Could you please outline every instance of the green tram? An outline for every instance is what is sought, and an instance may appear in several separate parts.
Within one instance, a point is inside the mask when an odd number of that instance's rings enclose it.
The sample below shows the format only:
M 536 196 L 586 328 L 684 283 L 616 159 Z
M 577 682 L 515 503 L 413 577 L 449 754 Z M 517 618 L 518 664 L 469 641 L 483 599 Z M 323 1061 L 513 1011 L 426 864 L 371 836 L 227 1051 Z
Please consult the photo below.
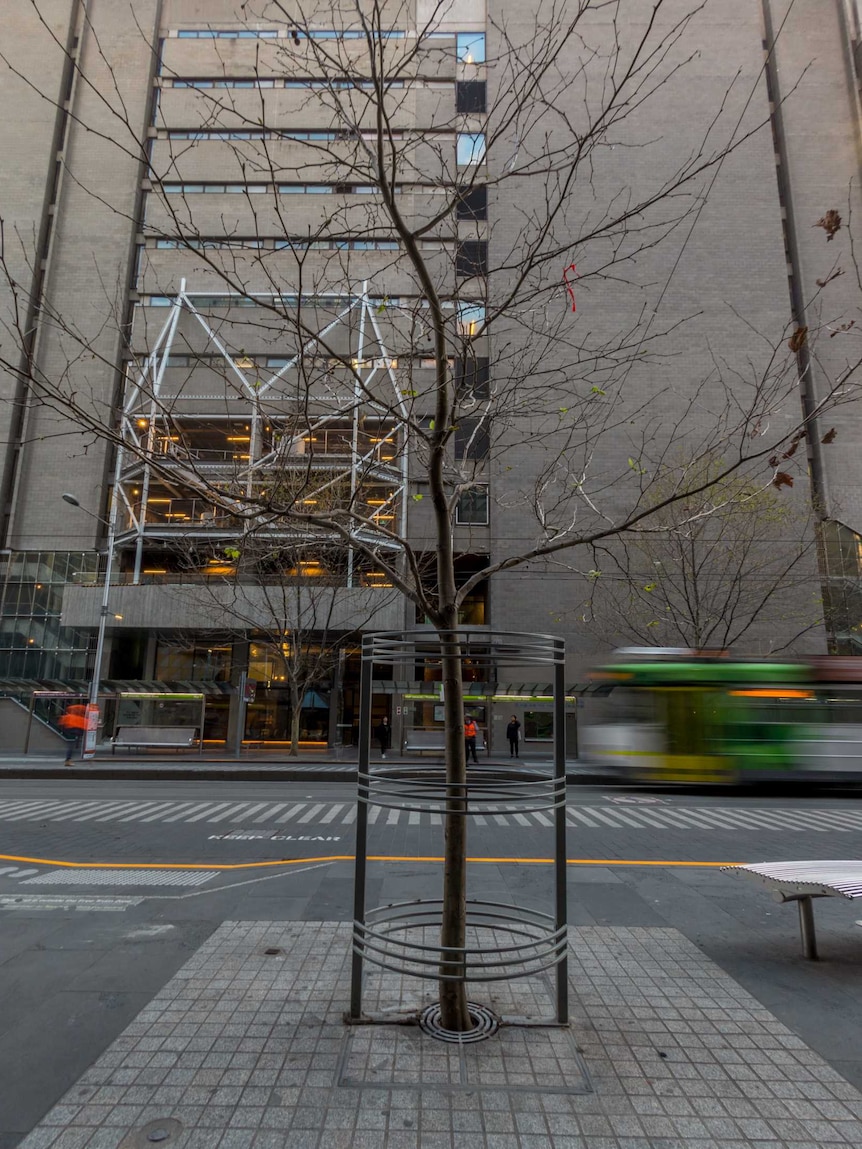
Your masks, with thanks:
M 691 652 L 619 651 L 619 661 L 596 669 L 589 677 L 579 737 L 581 759 L 638 782 L 736 784 L 810 779 L 819 783 L 862 781 L 862 670 L 857 659 L 817 658 L 804 662 L 743 661 Z

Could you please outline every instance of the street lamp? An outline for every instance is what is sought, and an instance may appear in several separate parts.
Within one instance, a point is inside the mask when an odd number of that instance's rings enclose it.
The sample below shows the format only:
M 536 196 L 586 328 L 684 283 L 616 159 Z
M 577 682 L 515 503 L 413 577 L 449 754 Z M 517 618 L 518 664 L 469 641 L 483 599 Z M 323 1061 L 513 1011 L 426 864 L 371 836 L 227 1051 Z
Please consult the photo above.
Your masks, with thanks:
M 114 550 L 114 520 L 112 512 L 108 518 L 107 555 L 101 607 L 98 627 L 94 669 L 90 684 L 87 713 L 87 723 L 82 750 L 82 755 L 85 759 L 94 757 L 96 743 L 99 707 L 98 698 L 107 622 L 109 615 L 109 600 Z M 63 494 L 61 499 L 101 522 L 106 522 L 100 517 L 81 505 L 77 497 L 68 492 Z

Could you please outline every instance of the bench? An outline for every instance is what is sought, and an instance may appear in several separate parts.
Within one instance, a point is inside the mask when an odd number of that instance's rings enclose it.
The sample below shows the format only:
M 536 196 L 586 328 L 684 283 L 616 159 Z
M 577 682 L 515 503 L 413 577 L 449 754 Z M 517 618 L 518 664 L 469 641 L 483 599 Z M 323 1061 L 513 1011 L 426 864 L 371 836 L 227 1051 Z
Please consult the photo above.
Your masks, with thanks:
M 772 891 L 774 899 L 782 903 L 794 901 L 798 902 L 801 939 L 804 957 L 814 960 L 818 958 L 812 900 L 821 897 L 841 897 L 853 899 L 862 897 L 862 860 L 827 860 L 822 861 L 806 861 L 724 866 L 721 870 L 751 877 Z
M 112 741 L 112 754 L 117 748 L 162 749 L 190 749 L 198 746 L 198 728 L 185 726 L 123 726 L 119 727 Z
M 403 740 L 402 747 L 403 752 L 410 752 L 417 753 L 432 752 L 443 753 L 445 746 L 445 738 L 443 730 L 415 730 L 409 732 Z M 486 748 L 483 734 L 479 732 L 476 739 L 477 752 L 484 752 Z

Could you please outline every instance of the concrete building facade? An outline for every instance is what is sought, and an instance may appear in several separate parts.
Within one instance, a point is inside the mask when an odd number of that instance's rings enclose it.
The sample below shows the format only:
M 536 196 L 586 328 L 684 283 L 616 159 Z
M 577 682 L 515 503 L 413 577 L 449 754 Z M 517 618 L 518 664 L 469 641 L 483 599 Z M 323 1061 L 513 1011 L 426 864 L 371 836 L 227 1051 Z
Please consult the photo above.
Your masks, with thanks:
M 658 4 L 655 21 L 589 4 L 555 59 L 552 48 L 573 8 L 508 0 L 384 0 L 363 5 L 177 0 L 43 0 L 7 13 L 7 42 L 16 48 L 0 71 L 0 214 L 4 222 L 2 421 L 3 596 L 0 611 L 0 679 L 79 685 L 91 676 L 108 542 L 114 555 L 104 684 L 201 683 L 213 696 L 208 737 L 234 737 L 240 673 L 259 684 L 242 733 L 267 742 L 289 736 L 291 656 L 317 665 L 300 677 L 304 739 L 348 738 L 355 719 L 356 646 L 361 632 L 425 624 L 388 575 L 405 537 L 433 580 L 434 536 L 420 434 L 433 427 L 435 378 L 441 359 L 425 309 L 429 283 L 445 308 L 452 340 L 443 358 L 462 400 L 451 444 L 452 535 L 461 581 L 572 526 L 616 521 L 634 506 L 645 475 L 741 440 L 778 441 L 808 416 L 808 432 L 790 461 L 795 505 L 815 507 L 823 544 L 807 558 L 807 599 L 826 602 L 832 649 L 854 654 L 862 615 L 862 485 L 858 403 L 818 409 L 836 385 L 853 387 L 860 292 L 850 239 L 859 179 L 858 15 L 855 3 L 726 0 L 689 15 L 685 3 Z M 598 560 L 591 549 L 536 559 L 477 581 L 459 620 L 467 627 L 562 633 L 568 642 L 572 677 L 602 649 L 583 607 Z M 433 706 L 379 694 L 376 705 L 409 725 L 435 722 Z M 525 685 L 528 738 L 547 736 L 541 690 Z M 779 615 L 753 641 L 761 651 L 775 644 Z M 786 340 L 798 327 L 810 332 L 788 359 Z M 823 650 L 824 628 L 811 624 L 805 642 Z M 321 526 L 349 507 L 349 530 Z M 530 265 L 529 291 L 516 294 L 525 259 Z M 390 205 L 381 202 L 381 180 L 398 189 Z M 817 226 L 833 210 L 843 226 Z M 529 58 L 545 69 L 531 83 Z

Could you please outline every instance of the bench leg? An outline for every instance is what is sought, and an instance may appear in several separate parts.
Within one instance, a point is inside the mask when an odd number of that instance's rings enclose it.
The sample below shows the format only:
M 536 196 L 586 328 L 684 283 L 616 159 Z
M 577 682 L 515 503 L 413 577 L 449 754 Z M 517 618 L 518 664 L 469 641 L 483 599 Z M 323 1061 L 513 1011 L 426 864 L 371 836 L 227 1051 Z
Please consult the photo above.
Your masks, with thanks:
M 803 952 L 804 957 L 811 960 L 818 960 L 816 941 L 813 902 L 811 896 L 803 896 L 798 898 L 799 921 Z

